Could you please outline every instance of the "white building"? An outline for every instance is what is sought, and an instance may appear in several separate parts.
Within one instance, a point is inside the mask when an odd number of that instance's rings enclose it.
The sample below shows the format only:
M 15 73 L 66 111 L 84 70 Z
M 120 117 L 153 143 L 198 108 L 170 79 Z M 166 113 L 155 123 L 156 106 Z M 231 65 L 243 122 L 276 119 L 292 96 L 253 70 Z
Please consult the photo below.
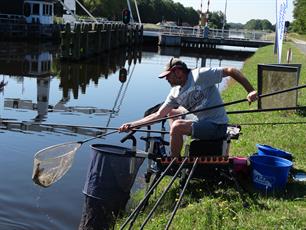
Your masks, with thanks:
M 48 25 L 53 24 L 54 10 L 54 0 L 25 0 L 24 3 L 24 14 L 27 23 L 32 23 L 43 24 Z
M 24 22 L 31 24 L 39 24 L 48 25 L 53 24 L 54 10 L 54 4 L 56 0 L 0 0 L 0 18 L 2 23 L 21 23 L 23 19 Z

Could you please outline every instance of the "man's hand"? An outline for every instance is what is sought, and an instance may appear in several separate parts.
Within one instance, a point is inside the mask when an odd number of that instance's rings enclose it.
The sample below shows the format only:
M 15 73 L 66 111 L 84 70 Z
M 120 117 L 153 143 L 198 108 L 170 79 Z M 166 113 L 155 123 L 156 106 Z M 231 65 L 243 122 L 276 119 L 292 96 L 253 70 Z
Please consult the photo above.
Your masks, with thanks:
M 130 123 L 126 123 L 124 124 L 120 127 L 118 128 L 119 132 L 127 132 L 131 131 L 132 127 L 132 124 Z
M 254 91 L 249 92 L 247 96 L 247 99 L 249 103 L 250 104 L 258 99 L 258 95 L 256 90 L 252 90 Z

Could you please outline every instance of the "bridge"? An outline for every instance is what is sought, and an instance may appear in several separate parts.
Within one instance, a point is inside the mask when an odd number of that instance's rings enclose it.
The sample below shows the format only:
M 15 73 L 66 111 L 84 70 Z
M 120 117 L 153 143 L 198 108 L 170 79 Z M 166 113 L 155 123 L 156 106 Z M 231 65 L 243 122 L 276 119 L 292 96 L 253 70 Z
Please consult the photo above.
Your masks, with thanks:
M 236 30 L 229 30 L 213 29 L 194 27 L 165 26 L 164 26 L 160 30 L 152 31 L 144 30 L 144 42 L 151 43 L 156 43 L 161 46 L 183 47 L 190 48 L 210 48 L 214 49 L 220 46 L 227 46 L 250 47 L 256 48 L 260 47 L 273 44 L 274 42 L 274 34 L 273 36 L 268 32 L 258 31 Z

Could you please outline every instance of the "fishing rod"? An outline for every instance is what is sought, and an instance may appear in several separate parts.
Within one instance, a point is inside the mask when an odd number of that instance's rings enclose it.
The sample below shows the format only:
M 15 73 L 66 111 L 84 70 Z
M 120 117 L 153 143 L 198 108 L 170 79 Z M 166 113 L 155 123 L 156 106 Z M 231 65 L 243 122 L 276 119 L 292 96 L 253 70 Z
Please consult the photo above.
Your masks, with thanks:
M 126 220 L 123 224 L 124 225 L 120 226 L 120 230 L 122 230 L 126 227 L 125 226 L 131 221 L 132 217 L 134 222 L 136 218 L 134 217 L 136 213 L 138 215 L 139 212 L 143 205 L 147 200 L 147 199 L 151 194 L 167 173 L 170 169 L 171 167 L 177 159 L 178 158 L 174 157 L 163 173 L 161 175 L 157 181 L 151 186 L 149 190 L 145 196 L 134 210 Z
M 196 168 L 199 158 L 200 157 L 197 157 L 193 165 L 186 181 L 184 185 L 183 189 L 180 194 L 179 198 L 177 202 L 170 218 L 165 228 L 167 230 L 168 230 L 176 213 L 179 206 L 182 200 L 182 198 L 189 183 Z
M 17 121 L 5 119 L 5 120 L 0 119 L 0 124 L 15 124 L 26 125 L 33 126 L 31 125 L 44 126 L 58 127 L 79 128 L 89 128 L 93 129 L 112 130 L 118 130 L 118 128 L 116 127 L 110 127 L 90 125 L 77 125 L 69 124 L 61 123 L 63 124 L 51 123 L 39 123 L 24 121 Z M 166 131 L 155 130 L 141 129 L 133 129 L 133 131 L 141 132 L 156 133 L 168 134 L 170 132 Z
M 38 184 L 46 187 L 52 184 L 56 181 L 60 179 L 68 171 L 72 164 L 75 153 L 80 148 L 83 143 L 115 133 L 119 133 L 119 129 L 115 128 L 116 130 L 89 138 L 82 141 L 78 141 L 60 144 L 51 146 L 37 152 L 34 157 L 34 169 L 33 171 L 38 173 L 33 174 L 33 180 L 39 182 Z M 135 132 L 139 128 L 146 125 L 150 125 L 154 123 L 181 116 L 213 109 L 243 102 L 247 101 L 247 99 L 242 99 L 236 101 L 225 103 L 218 105 L 192 111 L 185 113 L 162 118 L 147 122 L 137 126 L 131 127 L 131 132 Z M 277 94 L 299 89 L 306 87 L 306 85 L 302 85 L 300 86 L 294 87 L 283 90 L 277 91 L 259 96 L 260 98 L 270 96 Z M 48 174 L 55 176 L 54 179 L 47 175 L 47 170 L 42 168 L 42 164 L 45 164 L 45 167 L 49 167 L 46 163 L 52 161 L 56 166 L 50 169 L 51 173 Z M 67 159 L 67 165 L 61 166 L 60 162 L 58 162 L 58 159 Z M 39 164 L 36 162 L 40 162 Z
M 293 107 L 287 107 L 271 108 L 264 109 L 248 110 L 231 111 L 226 112 L 228 113 L 226 114 L 235 114 L 252 113 L 269 112 L 278 111 L 295 110 L 299 109 L 303 110 L 306 109 L 306 106 L 295 106 Z
M 177 118 L 181 116 L 185 116 L 187 115 L 205 111 L 227 106 L 244 102 L 245 102 L 249 101 L 245 98 L 246 99 L 242 99 L 226 103 L 224 103 L 217 105 L 204 108 L 195 110 L 180 114 L 169 116 L 162 118 L 156 119 L 152 121 L 142 124 L 130 127 L 133 129 L 141 127 L 145 125 L 150 125 L 159 122 L 169 119 Z M 262 98 L 275 95 L 278 94 L 287 92 L 304 88 L 306 87 L 306 84 L 298 86 L 289 88 L 283 90 L 275 91 L 270 93 L 259 95 L 258 94 L 258 98 Z
M 254 125 L 291 125 L 306 124 L 306 120 L 305 122 L 301 121 L 302 122 L 261 122 L 255 123 L 257 122 L 251 123 L 240 123 L 239 125 L 243 126 Z
M 180 165 L 176 172 L 169 183 L 167 187 L 166 187 L 161 195 L 150 212 L 145 220 L 142 224 L 140 228 L 142 230 L 145 226 L 146 224 L 149 220 L 158 206 L 164 196 L 170 188 L 176 179 L 183 168 L 184 165 L 188 159 L 186 156 L 185 158 L 181 164 Z

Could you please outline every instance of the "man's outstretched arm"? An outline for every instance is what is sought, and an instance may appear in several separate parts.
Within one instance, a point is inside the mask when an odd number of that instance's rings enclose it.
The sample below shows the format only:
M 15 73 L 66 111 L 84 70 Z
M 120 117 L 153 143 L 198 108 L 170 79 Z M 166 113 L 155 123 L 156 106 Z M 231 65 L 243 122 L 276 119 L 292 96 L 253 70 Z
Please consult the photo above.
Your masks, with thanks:
M 230 76 L 242 85 L 248 93 L 247 100 L 250 102 L 256 101 L 258 98 L 257 92 L 253 87 L 246 77 L 243 75 L 241 71 L 235 68 L 228 67 L 223 69 L 223 72 L 225 76 Z

